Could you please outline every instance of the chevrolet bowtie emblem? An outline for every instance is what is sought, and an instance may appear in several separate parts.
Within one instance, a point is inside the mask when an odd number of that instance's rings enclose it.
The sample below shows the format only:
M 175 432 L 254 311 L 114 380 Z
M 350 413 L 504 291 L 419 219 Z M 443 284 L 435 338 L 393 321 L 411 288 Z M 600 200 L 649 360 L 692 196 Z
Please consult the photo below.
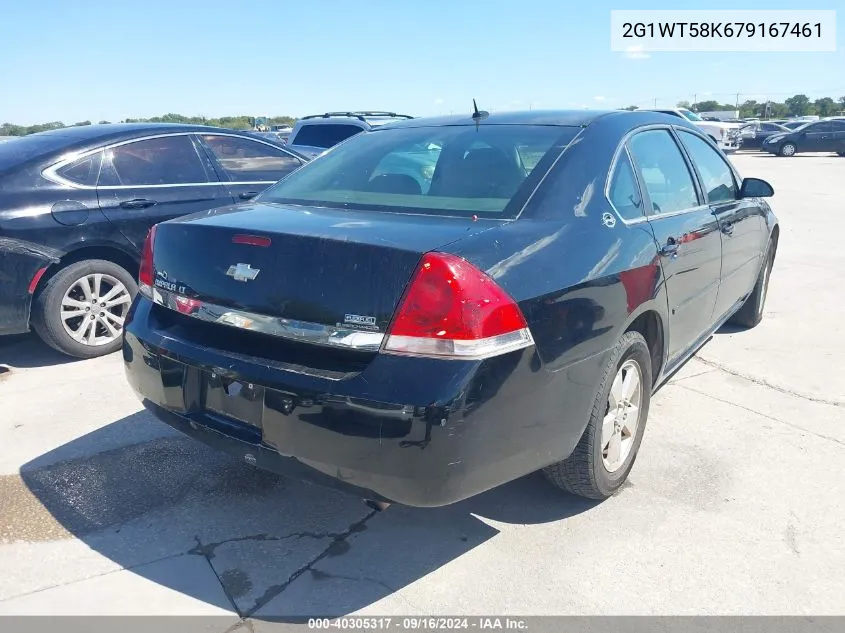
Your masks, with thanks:
M 240 281 L 244 282 L 254 280 L 260 271 L 260 269 L 252 268 L 249 264 L 239 263 L 238 264 L 230 266 L 226 273 L 227 276 L 233 277 L 236 281 Z

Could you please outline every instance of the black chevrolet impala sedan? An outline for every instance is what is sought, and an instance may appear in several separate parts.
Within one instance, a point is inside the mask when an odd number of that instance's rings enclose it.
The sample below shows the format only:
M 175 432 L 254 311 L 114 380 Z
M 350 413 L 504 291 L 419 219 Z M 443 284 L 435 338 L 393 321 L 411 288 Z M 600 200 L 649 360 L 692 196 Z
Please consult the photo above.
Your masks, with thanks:
M 143 244 L 150 227 L 161 221 L 250 198 L 303 164 L 307 159 L 274 142 L 239 132 L 210 127 L 173 124 L 140 123 L 81 126 L 59 129 L 18 138 L 0 144 L 0 335 L 27 332 L 31 325 L 46 343 L 66 354 L 84 359 L 120 350 L 122 323 L 137 290 L 136 279 Z
M 779 235 L 778 222 L 764 198 L 774 193 L 766 181 L 741 177 L 708 138 L 689 123 L 657 113 L 531 112 L 410 120 L 352 137 L 249 202 L 157 224 L 147 238 L 140 273 L 140 292 L 128 315 L 122 348 L 128 379 L 148 409 L 169 425 L 256 466 L 341 487 L 370 500 L 421 506 L 446 505 L 542 468 L 550 482 L 573 493 L 600 500 L 617 490 L 631 471 L 645 429 L 651 395 L 727 320 L 750 328 L 760 322 Z

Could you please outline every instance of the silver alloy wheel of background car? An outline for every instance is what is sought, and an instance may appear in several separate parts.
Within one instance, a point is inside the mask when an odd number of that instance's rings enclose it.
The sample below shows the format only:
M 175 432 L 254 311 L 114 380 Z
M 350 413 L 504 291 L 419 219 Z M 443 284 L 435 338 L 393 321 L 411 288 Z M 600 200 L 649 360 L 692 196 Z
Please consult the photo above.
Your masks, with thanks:
M 795 145 L 791 143 L 785 143 L 781 148 L 781 155 L 789 157 L 794 155 L 796 151 Z
M 86 275 L 72 283 L 62 298 L 61 309 L 61 322 L 67 334 L 76 341 L 85 345 L 96 346 L 109 344 L 121 335 L 125 317 L 132 300 L 130 293 L 121 281 L 111 275 L 100 273 Z
M 602 425 L 601 437 L 602 459 L 605 468 L 610 474 L 620 469 L 625 462 L 631 451 L 635 440 L 642 401 L 642 373 L 639 365 L 634 359 L 628 359 L 619 369 L 613 381 L 608 398 L 608 407 Z

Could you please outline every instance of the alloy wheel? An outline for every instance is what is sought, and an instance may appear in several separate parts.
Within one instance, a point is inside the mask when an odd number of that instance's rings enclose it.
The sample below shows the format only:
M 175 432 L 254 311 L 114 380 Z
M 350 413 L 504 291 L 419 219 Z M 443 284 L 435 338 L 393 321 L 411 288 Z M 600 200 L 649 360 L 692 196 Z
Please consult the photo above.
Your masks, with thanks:
M 643 387 L 642 373 L 639 365 L 634 359 L 628 359 L 619 369 L 614 379 L 609 393 L 606 413 L 602 423 L 601 442 L 603 465 L 608 472 L 612 473 L 620 469 L 628 457 L 634 445 L 639 420 L 642 401 Z
M 121 335 L 126 315 L 131 303 L 131 295 L 123 283 L 111 275 L 99 273 L 93 273 L 85 276 L 72 283 L 62 298 L 61 307 L 61 319 L 64 329 L 71 338 L 84 345 L 97 346 L 109 344 Z

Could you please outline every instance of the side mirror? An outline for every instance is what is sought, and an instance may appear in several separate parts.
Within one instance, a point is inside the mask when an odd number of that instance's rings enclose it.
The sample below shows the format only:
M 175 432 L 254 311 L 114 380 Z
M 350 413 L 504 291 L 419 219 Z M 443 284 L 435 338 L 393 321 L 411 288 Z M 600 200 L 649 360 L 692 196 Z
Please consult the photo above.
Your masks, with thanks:
M 758 178 L 751 177 L 743 179 L 740 191 L 740 198 L 759 198 L 772 197 L 774 194 L 774 190 L 770 184 L 766 181 Z

